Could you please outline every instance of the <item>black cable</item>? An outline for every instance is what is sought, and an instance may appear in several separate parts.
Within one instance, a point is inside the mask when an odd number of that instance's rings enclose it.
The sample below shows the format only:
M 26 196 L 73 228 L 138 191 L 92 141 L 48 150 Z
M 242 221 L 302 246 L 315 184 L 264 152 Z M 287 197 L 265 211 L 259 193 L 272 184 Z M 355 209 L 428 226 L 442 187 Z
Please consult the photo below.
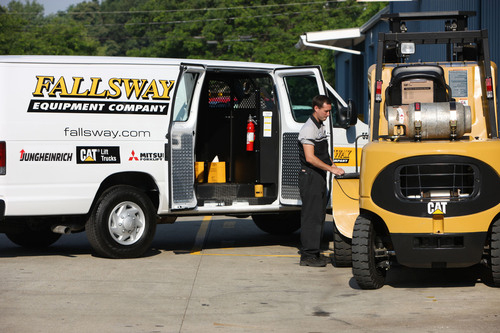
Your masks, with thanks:
M 340 183 L 338 179 L 336 178 L 334 179 L 337 181 L 338 185 L 346 197 L 351 198 L 349 199 L 359 201 L 359 198 L 354 198 L 350 196 L 345 192 Z

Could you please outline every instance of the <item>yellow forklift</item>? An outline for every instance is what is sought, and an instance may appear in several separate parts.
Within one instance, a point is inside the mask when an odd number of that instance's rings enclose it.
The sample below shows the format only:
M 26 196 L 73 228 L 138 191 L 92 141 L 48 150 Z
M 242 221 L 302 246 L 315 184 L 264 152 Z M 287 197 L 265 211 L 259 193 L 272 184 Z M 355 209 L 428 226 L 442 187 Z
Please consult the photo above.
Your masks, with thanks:
M 352 236 L 352 272 L 359 286 L 364 289 L 375 289 L 384 286 L 387 270 L 396 262 L 407 267 L 426 268 L 448 268 L 465 267 L 485 263 L 492 273 L 492 284 L 500 287 L 500 145 L 496 104 L 496 65 L 490 61 L 487 30 L 467 30 L 467 18 L 475 12 L 421 12 L 412 13 L 387 14 L 382 18 L 389 21 L 391 33 L 379 33 L 376 64 L 371 67 L 368 74 L 370 93 L 370 127 L 369 142 L 362 150 L 359 186 L 359 215 L 355 220 Z M 434 62 L 408 62 L 417 47 L 432 47 L 440 45 L 446 59 Z M 440 32 L 407 32 L 407 21 L 445 20 L 445 30 Z M 347 239 L 341 240 L 345 246 Z

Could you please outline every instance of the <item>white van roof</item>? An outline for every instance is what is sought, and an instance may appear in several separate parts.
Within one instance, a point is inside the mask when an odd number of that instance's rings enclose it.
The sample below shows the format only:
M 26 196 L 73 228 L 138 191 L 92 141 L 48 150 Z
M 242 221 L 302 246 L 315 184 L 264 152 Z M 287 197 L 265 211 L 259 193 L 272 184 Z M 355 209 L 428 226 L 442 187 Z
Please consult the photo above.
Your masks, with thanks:
M 113 64 L 156 65 L 179 65 L 182 63 L 202 65 L 209 67 L 248 67 L 272 70 L 277 68 L 290 67 L 285 65 L 261 63 L 252 62 L 234 61 L 211 60 L 191 59 L 161 58 L 133 57 L 116 57 L 94 56 L 75 56 L 19 55 L 6 55 L 0 57 L 0 63 L 47 63 L 54 64 L 58 63 L 69 64 Z

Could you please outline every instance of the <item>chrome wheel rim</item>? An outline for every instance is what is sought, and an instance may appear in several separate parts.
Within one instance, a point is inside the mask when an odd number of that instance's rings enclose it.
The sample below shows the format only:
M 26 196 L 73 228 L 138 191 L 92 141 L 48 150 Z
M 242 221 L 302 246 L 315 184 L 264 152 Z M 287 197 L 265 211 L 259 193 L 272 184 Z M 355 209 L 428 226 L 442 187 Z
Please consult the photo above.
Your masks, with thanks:
M 145 215 L 142 209 L 135 202 L 125 201 L 127 202 L 122 202 L 115 206 L 111 212 L 108 222 L 108 229 L 113 239 L 118 243 L 122 245 L 130 245 L 134 244 L 140 240 L 145 231 L 146 222 Z

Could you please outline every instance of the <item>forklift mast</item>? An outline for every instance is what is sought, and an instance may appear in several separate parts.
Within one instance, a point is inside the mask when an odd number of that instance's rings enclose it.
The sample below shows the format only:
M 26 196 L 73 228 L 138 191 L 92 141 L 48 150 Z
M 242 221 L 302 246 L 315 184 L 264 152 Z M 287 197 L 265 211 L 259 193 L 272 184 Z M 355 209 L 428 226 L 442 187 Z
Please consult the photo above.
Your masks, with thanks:
M 373 116 L 372 141 L 379 141 L 379 126 L 381 101 L 382 77 L 383 65 L 388 63 L 395 64 L 406 62 L 407 58 L 401 54 L 400 49 L 403 43 L 424 44 L 447 45 L 447 61 L 483 61 L 483 66 L 486 91 L 491 138 L 498 138 L 498 131 L 496 122 L 493 91 L 491 64 L 487 30 L 467 30 L 467 17 L 475 15 L 475 12 L 463 11 L 453 11 L 449 12 L 428 12 L 388 14 L 382 15 L 382 19 L 388 21 L 392 32 L 386 33 L 380 32 L 378 36 L 377 54 L 375 78 L 375 99 Z M 438 32 L 407 32 L 406 21 L 426 21 L 428 20 L 445 20 L 445 30 Z

